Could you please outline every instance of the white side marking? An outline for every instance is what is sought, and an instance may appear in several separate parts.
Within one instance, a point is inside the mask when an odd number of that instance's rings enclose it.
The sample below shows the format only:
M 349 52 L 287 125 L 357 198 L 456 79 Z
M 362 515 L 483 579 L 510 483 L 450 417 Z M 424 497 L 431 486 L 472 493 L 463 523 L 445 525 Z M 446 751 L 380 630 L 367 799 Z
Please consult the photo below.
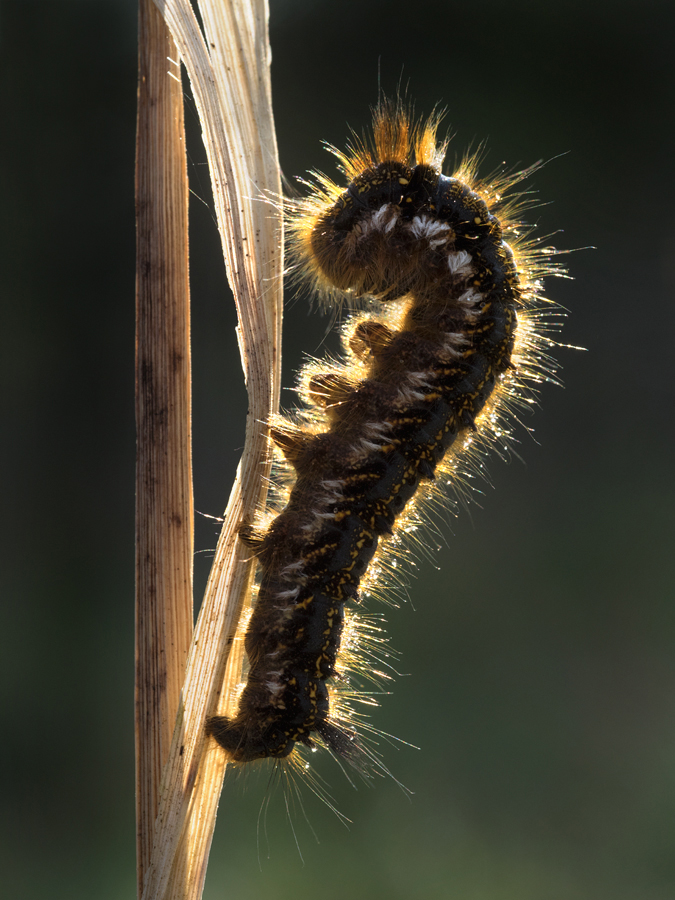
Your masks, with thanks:
M 427 216 L 417 216 L 411 221 L 410 229 L 413 236 L 420 239 L 425 238 L 430 239 L 435 238 L 449 231 L 451 227 L 447 224 L 439 221 Z
M 449 252 L 447 257 L 448 267 L 451 273 L 457 275 L 468 275 L 471 271 L 471 263 L 472 259 L 469 253 L 465 251 Z

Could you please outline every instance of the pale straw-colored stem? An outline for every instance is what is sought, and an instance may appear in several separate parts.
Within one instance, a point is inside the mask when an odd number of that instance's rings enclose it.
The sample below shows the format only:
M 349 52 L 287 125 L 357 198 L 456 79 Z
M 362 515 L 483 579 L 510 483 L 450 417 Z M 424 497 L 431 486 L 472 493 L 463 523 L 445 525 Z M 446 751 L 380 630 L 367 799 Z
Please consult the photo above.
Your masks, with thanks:
M 267 0 L 201 0 L 200 9 L 206 33 L 205 43 L 188 0 L 155 0 L 171 31 L 188 74 L 203 131 L 228 277 L 235 296 L 239 318 L 238 335 L 249 398 L 245 446 L 192 643 L 181 707 L 163 780 L 151 863 L 145 877 L 143 900 L 195 900 L 201 896 L 225 764 L 223 752 L 203 735 L 206 718 L 217 711 L 228 711 L 233 688 L 239 679 L 240 661 L 230 654 L 243 604 L 250 596 L 253 562 L 236 534 L 242 522 L 250 522 L 265 499 L 269 469 L 266 423 L 278 406 L 282 285 L 282 228 L 280 211 L 265 199 L 280 196 L 281 187 L 271 102 Z
M 181 82 L 167 76 L 167 56 L 176 56 L 176 46 L 153 0 L 139 0 L 139 66 L 136 177 L 137 227 L 137 331 L 136 356 L 137 477 L 136 610 L 136 779 L 138 896 L 150 862 L 163 766 L 168 758 L 193 629 L 193 506 L 191 460 L 189 283 L 188 278 L 188 187 L 183 118 L 183 95 Z

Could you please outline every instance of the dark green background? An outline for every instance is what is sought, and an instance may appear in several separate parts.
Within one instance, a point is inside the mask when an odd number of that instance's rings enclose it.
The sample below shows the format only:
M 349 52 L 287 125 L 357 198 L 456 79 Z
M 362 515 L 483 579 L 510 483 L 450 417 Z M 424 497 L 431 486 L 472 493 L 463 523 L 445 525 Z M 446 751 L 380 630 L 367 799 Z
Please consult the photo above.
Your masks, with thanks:
M 318 760 L 350 829 L 303 791 L 318 845 L 297 808 L 294 817 L 302 864 L 278 789 L 256 837 L 267 777 L 227 778 L 205 897 L 257 898 L 517 900 L 665 900 L 675 895 L 675 609 L 673 602 L 672 490 L 674 289 L 672 20 L 669 2 L 388 2 L 285 2 L 272 0 L 273 86 L 282 164 L 288 177 L 331 164 L 319 142 L 345 143 L 348 124 L 360 130 L 377 95 L 378 59 L 385 90 L 407 83 L 420 111 L 447 104 L 454 152 L 487 137 L 487 167 L 552 159 L 531 181 L 546 204 L 529 215 L 564 248 L 596 246 L 568 257 L 575 282 L 551 281 L 548 294 L 570 310 L 563 338 L 590 351 L 559 350 L 566 389 L 546 388 L 518 448 L 525 464 L 492 459 L 479 504 L 444 524 L 435 566 L 422 559 L 410 589 L 411 602 L 385 612 L 403 676 L 373 718 L 377 726 L 421 747 L 383 747 L 387 765 L 415 795 L 409 800 L 391 779 L 354 792 L 331 760 Z M 2 124 L 2 529 L 0 689 L 2 693 L 0 883 L 7 898 L 121 900 L 134 895 L 133 746 L 133 415 L 135 4 L 130 0 L 4 0 L 0 5 Z M 242 442 L 245 399 L 216 229 L 208 206 L 194 200 L 192 241 L 194 324 L 196 507 L 208 515 L 222 513 Z M 288 386 L 304 352 L 321 354 L 326 323 L 300 300 L 287 309 L 285 376 Z M 198 130 L 190 111 L 192 188 L 211 204 Z M 197 580 L 201 594 L 216 536 L 213 522 L 198 521 Z

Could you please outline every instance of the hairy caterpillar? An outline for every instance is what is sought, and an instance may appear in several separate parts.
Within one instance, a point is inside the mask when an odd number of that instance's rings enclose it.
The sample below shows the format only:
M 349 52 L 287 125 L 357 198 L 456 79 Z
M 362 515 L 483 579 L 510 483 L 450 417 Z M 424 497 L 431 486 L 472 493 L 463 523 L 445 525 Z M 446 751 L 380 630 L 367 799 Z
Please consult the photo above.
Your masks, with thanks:
M 404 107 L 384 102 L 375 112 L 372 142 L 357 139 L 345 154 L 333 149 L 349 182 L 346 189 L 319 174 L 308 198 L 295 204 L 291 217 L 294 251 L 301 267 L 327 295 L 364 298 L 371 308 L 348 321 L 344 330 L 345 357 L 342 362 L 315 364 L 305 372 L 303 393 L 310 410 L 272 424 L 270 437 L 296 472 L 287 504 L 264 533 L 245 527 L 241 536 L 257 555 L 261 571 L 259 592 L 244 641 L 250 669 L 236 716 L 209 718 L 207 730 L 235 762 L 287 757 L 298 743 L 313 747 L 316 740 L 363 771 L 380 762 L 344 710 L 340 653 L 346 619 L 353 621 L 363 579 L 373 578 L 373 559 L 394 551 L 419 497 L 431 494 L 437 474 L 459 480 L 477 450 L 509 439 L 503 416 L 519 403 L 530 402 L 526 385 L 552 379 L 553 369 L 543 349 L 552 343 L 545 335 L 545 300 L 540 295 L 542 275 L 562 272 L 552 260 L 556 252 L 522 236 L 517 216 L 524 204 L 521 195 L 504 199 L 505 192 L 536 168 L 479 181 L 476 157 L 467 158 L 453 177 L 440 174 L 447 143 L 436 143 L 437 115 L 419 124 Z

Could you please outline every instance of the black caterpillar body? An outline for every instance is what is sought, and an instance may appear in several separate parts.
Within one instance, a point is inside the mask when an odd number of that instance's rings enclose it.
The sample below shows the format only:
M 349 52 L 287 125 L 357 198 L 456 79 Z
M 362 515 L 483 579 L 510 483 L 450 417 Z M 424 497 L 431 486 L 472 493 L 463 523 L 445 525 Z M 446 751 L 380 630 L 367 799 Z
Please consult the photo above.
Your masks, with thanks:
M 469 165 L 468 181 L 440 174 L 445 147 L 435 145 L 435 120 L 417 128 L 404 111 L 385 108 L 376 113 L 373 151 L 363 143 L 340 157 L 351 184 L 342 190 L 324 178 L 297 218 L 294 241 L 301 260 L 323 287 L 382 302 L 381 314 L 355 317 L 346 327 L 346 362 L 306 377 L 306 394 L 311 404 L 323 410 L 321 421 L 305 427 L 282 421 L 271 428 L 271 436 L 297 474 L 288 503 L 264 534 L 242 533 L 259 558 L 262 580 L 244 643 L 250 667 L 236 717 L 211 717 L 206 728 L 235 762 L 286 757 L 298 742 L 311 746 L 317 736 L 334 752 L 359 766 L 364 751 L 356 731 L 332 712 L 331 700 L 347 605 L 359 601 L 359 585 L 382 539 L 394 533 L 421 482 L 433 480 L 437 468 L 469 434 L 492 428 L 482 410 L 495 408 L 494 389 L 515 384 L 511 359 L 517 332 L 536 287 L 525 249 L 513 251 L 504 238 L 504 223 L 490 210 L 500 203 L 488 190 L 479 191 Z

